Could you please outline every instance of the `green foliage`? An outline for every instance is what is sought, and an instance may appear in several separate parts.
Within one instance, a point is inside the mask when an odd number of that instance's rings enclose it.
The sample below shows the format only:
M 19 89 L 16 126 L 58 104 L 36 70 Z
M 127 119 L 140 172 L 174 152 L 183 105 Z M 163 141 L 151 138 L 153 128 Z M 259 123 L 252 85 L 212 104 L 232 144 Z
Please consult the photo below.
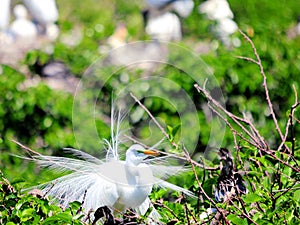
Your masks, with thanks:
M 180 146 L 171 153 L 178 153 L 183 145 L 189 149 L 195 146 L 195 151 L 191 154 L 197 163 L 204 163 L 205 167 L 216 168 L 219 162 L 210 160 L 216 156 L 213 150 L 208 160 L 204 158 L 203 152 L 208 145 L 218 143 L 231 149 L 235 157 L 238 169 L 247 171 L 244 177 L 247 182 L 249 193 L 234 199 L 234 204 L 218 203 L 217 206 L 225 211 L 227 223 L 236 224 L 300 224 L 300 193 L 299 174 L 292 168 L 299 168 L 300 160 L 299 131 L 299 108 L 294 111 L 293 127 L 289 130 L 285 144 L 294 151 L 293 156 L 282 151 L 275 151 L 271 155 L 261 151 L 247 142 L 247 138 L 236 138 L 241 151 L 234 151 L 236 133 L 221 123 L 216 114 L 208 115 L 205 98 L 195 90 L 194 85 L 197 81 L 201 86 L 207 77 L 209 89 L 220 86 L 227 110 L 239 117 L 245 112 L 251 114 L 254 125 L 267 142 L 270 149 L 276 149 L 281 141 L 270 113 L 262 83 L 263 78 L 257 65 L 245 60 L 238 59 L 234 56 L 244 56 L 253 58 L 253 50 L 240 34 L 234 35 L 241 40 L 241 46 L 229 51 L 214 39 L 213 35 L 208 32 L 211 23 L 197 12 L 196 6 L 192 15 L 182 21 L 184 37 L 183 41 L 170 46 L 169 64 L 160 64 L 150 77 L 163 78 L 173 82 L 141 81 L 134 90 L 137 97 L 142 96 L 146 91 L 154 96 L 141 100 L 145 106 L 161 124 L 167 124 L 164 128 L 169 136 L 169 141 Z M 43 154 L 63 155 L 60 150 L 64 147 L 77 147 L 73 132 L 72 111 L 74 96 L 70 94 L 53 90 L 43 83 L 29 87 L 24 84 L 30 77 L 7 65 L 0 65 L 0 168 L 13 186 L 1 175 L 0 202 L 0 224 L 80 224 L 79 202 L 64 210 L 45 199 L 26 194 L 21 194 L 18 189 L 47 181 L 57 176 L 52 173 L 38 170 L 34 165 L 10 154 L 24 155 L 12 140 L 17 140 Z M 94 77 L 82 77 L 89 66 L 102 56 L 98 51 L 99 44 L 104 44 L 113 31 L 117 23 L 121 21 L 126 23 L 129 33 L 128 41 L 147 39 L 143 29 L 143 22 L 139 12 L 143 5 L 137 2 L 101 0 L 101 3 L 94 0 L 58 1 L 60 12 L 59 24 L 62 35 L 53 45 L 53 50 L 51 54 L 38 50 L 29 51 L 20 66 L 30 70 L 37 60 L 44 63 L 50 59 L 61 60 L 68 66 L 73 74 L 87 85 L 87 96 L 91 99 L 97 99 L 96 107 L 104 117 L 109 115 L 113 92 L 126 89 L 131 90 L 128 84 L 133 83 L 145 74 L 142 69 L 130 70 L 100 65 L 100 71 L 95 71 Z M 295 24 L 299 6 L 298 0 L 281 1 L 257 0 L 231 0 L 230 4 L 240 29 L 246 32 L 254 42 L 266 73 L 270 97 L 280 128 L 283 132 L 290 117 L 295 98 L 293 87 L 299 92 L 300 46 L 299 38 L 287 39 L 286 30 Z M 199 215 L 210 207 L 216 207 L 200 192 L 200 185 L 209 198 L 214 199 L 213 190 L 219 174 L 219 170 L 205 170 L 196 166 L 195 171 L 198 177 L 198 182 L 193 172 L 181 174 L 169 181 L 181 185 L 199 195 L 201 200 L 186 199 L 178 193 L 171 193 L 167 190 L 157 189 L 151 194 L 151 199 L 161 215 L 164 224 L 174 220 L 179 224 L 200 223 Z M 133 104 L 130 120 L 135 128 L 135 135 L 149 145 L 159 141 L 163 136 L 160 130 L 151 120 L 144 110 Z M 97 114 L 95 120 L 81 125 L 84 132 L 88 133 L 90 128 L 95 126 L 100 138 L 106 138 L 110 136 L 108 123 Z M 82 141 L 85 151 L 93 151 L 99 155 L 98 144 L 91 135 Z M 214 49 L 203 56 L 193 52 L 201 42 L 213 43 Z M 73 45 L 63 39 L 63 35 L 72 35 L 72 30 L 79 30 L 81 37 L 77 44 Z M 196 112 L 190 110 L 188 102 L 180 99 L 182 91 L 187 94 L 189 100 L 194 103 Z M 176 105 L 157 97 L 167 95 L 178 101 Z M 201 62 L 201 58 L 213 73 L 213 80 Z M 208 223 L 214 214 L 203 220 Z M 234 129 L 239 127 L 228 119 Z M 106 87 L 98 89 L 104 82 Z M 187 56 L 187 52 L 191 52 L 193 56 Z M 128 81 L 124 82 L 124 77 L 128 77 Z M 185 113 L 179 115 L 178 110 Z M 195 132 L 197 126 L 201 127 Z
M 63 211 L 60 207 L 50 204 L 48 200 L 40 196 L 38 197 L 28 194 L 22 194 L 18 191 L 16 191 L 12 185 L 4 178 L 2 173 L 0 170 L 0 224 L 8 224 L 12 225 L 17 224 L 41 224 L 45 225 L 50 224 L 77 224 L 75 225 L 84 224 L 79 220 L 83 217 L 77 213 L 80 204 L 73 203 L 70 207 Z

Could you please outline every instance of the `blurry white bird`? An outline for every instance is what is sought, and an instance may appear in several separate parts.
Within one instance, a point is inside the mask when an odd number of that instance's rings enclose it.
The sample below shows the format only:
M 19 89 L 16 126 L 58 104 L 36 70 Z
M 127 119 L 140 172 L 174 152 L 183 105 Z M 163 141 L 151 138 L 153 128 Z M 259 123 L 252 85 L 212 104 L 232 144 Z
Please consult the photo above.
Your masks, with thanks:
M 176 41 L 181 40 L 182 36 L 181 29 L 181 24 L 178 15 L 185 18 L 192 12 L 194 5 L 193 0 L 146 0 L 148 6 L 147 10 L 143 11 L 143 15 L 145 24 L 145 30 L 148 35 L 153 39 L 160 41 Z
M 166 12 L 168 11 L 172 11 L 176 12 L 179 16 L 184 18 L 188 16 L 189 16 L 193 9 L 194 5 L 194 1 L 192 0 L 146 0 L 147 5 L 150 7 L 150 11 L 154 10 L 157 11 L 162 11 Z
M 30 40 L 29 38 L 33 38 L 37 36 L 37 29 L 34 23 L 27 19 L 27 11 L 24 5 L 18 4 L 20 5 L 16 5 L 13 10 L 15 16 L 15 20 L 14 21 L 11 25 L 10 27 L 10 31 L 16 39 L 21 38 L 25 40 L 26 39 L 30 41 L 32 41 L 32 39 Z
M 229 3 L 225 0 L 208 0 L 200 4 L 198 8 L 199 12 L 206 15 L 208 19 L 214 21 L 214 23 L 211 27 L 213 32 L 216 36 L 226 47 L 231 48 L 232 46 L 239 47 L 240 43 L 239 39 L 236 38 L 232 40 L 231 35 L 234 33 L 238 30 L 238 26 L 237 25 L 233 19 L 234 15 L 230 8 Z
M 150 12 L 148 13 L 146 21 L 147 21 L 145 29 L 146 32 L 152 39 L 160 41 L 178 41 L 182 39 L 181 26 L 180 21 L 176 14 L 169 12 L 163 13 L 165 14 L 156 15 Z
M 49 39 L 53 40 L 57 37 L 59 33 L 59 29 L 55 23 L 58 19 L 59 15 L 55 0 L 23 0 L 24 4 L 25 4 L 34 20 L 41 26 L 41 32 L 46 34 L 46 35 Z
M 42 166 L 62 172 L 72 172 L 61 177 L 42 185 L 38 186 L 46 196 L 54 197 L 54 201 L 56 201 L 64 207 L 68 206 L 71 201 L 79 201 L 83 203 L 82 206 L 86 215 L 90 210 L 94 211 L 98 208 L 104 206 L 108 207 L 116 214 L 124 211 L 129 208 L 135 209 L 137 213 L 144 214 L 152 204 L 148 196 L 152 190 L 153 185 L 182 192 L 190 196 L 194 196 L 192 192 L 163 180 L 183 169 L 178 166 L 163 166 L 161 158 L 145 159 L 149 156 L 157 156 L 158 152 L 151 150 L 145 150 L 141 145 L 133 144 L 126 152 L 126 157 L 125 161 L 119 159 L 119 150 L 120 136 L 122 132 L 120 129 L 121 123 L 121 117 L 119 112 L 116 122 L 113 118 L 114 112 L 112 107 L 111 134 L 111 142 L 105 140 L 107 153 L 105 159 L 98 159 L 82 151 L 73 149 L 64 149 L 81 159 L 39 155 L 33 156 L 32 160 Z M 158 219 L 160 215 L 153 209 L 150 215 Z
M 199 13 L 206 14 L 207 18 L 211 20 L 220 20 L 226 18 L 231 18 L 231 20 L 234 16 L 227 1 L 228 0 L 207 0 L 199 5 L 198 9 L 199 11 Z
M 213 32 L 217 37 L 225 46 L 230 47 L 234 44 L 231 38 L 231 35 L 235 33 L 238 29 L 238 25 L 232 19 L 228 18 L 224 18 L 222 19 L 217 21 L 216 25 L 212 27 L 212 30 Z M 237 42 L 237 46 L 234 47 L 237 47 L 240 45 Z
M 178 1 L 174 1 L 173 6 L 174 11 L 181 17 L 185 18 L 189 16 L 191 13 L 194 7 L 194 1 L 192 0 L 176 0 Z
M 8 26 L 10 18 L 10 0 L 1 0 L 0 3 L 0 32 L 6 29 Z
M 6 44 L 10 44 L 13 42 L 13 38 L 11 34 L 9 33 L 8 28 L 9 23 L 10 19 L 10 0 L 1 0 L 0 3 L 0 51 L 2 56 L 3 54 L 2 49 L 3 51 L 3 49 L 1 45 L 5 46 Z M 0 64 L 2 60 L 0 55 Z

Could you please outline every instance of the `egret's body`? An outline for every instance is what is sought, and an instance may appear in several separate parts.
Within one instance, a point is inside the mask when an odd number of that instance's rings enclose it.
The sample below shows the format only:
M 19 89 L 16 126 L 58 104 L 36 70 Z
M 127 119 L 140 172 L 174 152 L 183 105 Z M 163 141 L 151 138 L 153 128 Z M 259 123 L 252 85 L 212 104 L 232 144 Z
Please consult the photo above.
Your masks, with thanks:
M 200 13 L 206 14 L 207 18 L 211 20 L 221 20 L 225 18 L 228 18 L 233 19 L 234 16 L 232 11 L 231 10 L 228 2 L 226 1 L 228 0 L 207 0 L 199 5 L 198 9 Z
M 37 29 L 35 25 L 29 20 L 27 18 L 27 12 L 26 8 L 23 5 L 19 4 L 21 5 L 16 5 L 14 8 L 15 21 L 11 24 L 10 30 L 14 37 L 18 39 L 19 38 L 27 39 L 28 38 L 33 38 L 37 36 Z
M 47 156 L 39 155 L 34 157 L 34 161 L 43 166 L 63 172 L 66 171 L 71 171 L 71 173 L 39 186 L 46 195 L 53 197 L 53 201 L 57 201 L 61 206 L 66 207 L 73 201 L 78 201 L 83 203 L 83 208 L 86 214 L 91 210 L 95 212 L 98 207 L 107 206 L 115 213 L 122 212 L 130 208 L 135 209 L 137 213 L 144 214 L 152 204 L 148 196 L 151 192 L 154 185 L 166 188 L 170 188 L 177 191 L 181 191 L 190 196 L 194 196 L 191 192 L 173 184 L 167 182 L 163 180 L 179 171 L 181 167 L 158 165 L 153 158 L 150 160 L 146 159 L 149 155 L 155 156 L 159 153 L 149 150 L 145 150 L 141 145 L 133 144 L 126 152 L 126 160 L 124 161 L 119 159 L 118 146 L 119 140 L 119 132 L 117 128 L 117 132 L 112 132 L 112 142 L 105 141 L 108 146 L 106 160 L 101 160 L 81 151 L 73 149 L 65 149 L 76 156 L 81 159 L 74 159 L 62 157 Z M 157 212 L 153 210 L 151 215 L 156 219 L 159 217 Z M 112 122 L 112 130 L 113 128 L 113 120 Z
M 34 20 L 40 25 L 40 33 L 45 34 L 50 40 L 54 40 L 58 37 L 59 33 L 59 29 L 57 25 L 55 23 L 58 19 L 59 15 L 55 0 L 23 0 L 24 4 L 25 4 Z
M 0 3 L 0 31 L 5 30 L 8 26 L 10 18 L 10 0 L 1 0 Z
M 181 26 L 179 18 L 173 13 L 167 12 L 163 14 L 159 15 L 155 15 L 153 16 L 150 11 L 148 21 L 145 30 L 146 32 L 152 39 L 162 41 L 177 41 L 181 40 L 182 37 Z

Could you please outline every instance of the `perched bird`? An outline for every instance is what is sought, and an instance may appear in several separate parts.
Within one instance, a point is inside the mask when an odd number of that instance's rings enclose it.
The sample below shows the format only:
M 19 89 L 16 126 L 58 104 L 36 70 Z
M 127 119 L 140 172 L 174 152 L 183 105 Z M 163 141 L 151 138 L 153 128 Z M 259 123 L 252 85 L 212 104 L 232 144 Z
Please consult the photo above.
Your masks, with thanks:
M 224 18 L 224 19 L 217 21 L 216 25 L 213 27 L 212 28 L 213 33 L 214 33 L 219 40 L 226 46 L 230 47 L 233 44 L 231 38 L 230 38 L 232 34 L 234 34 L 237 30 L 238 32 L 238 25 L 233 20 L 228 18 Z
M 198 9 L 199 13 L 204 14 L 206 15 L 209 20 L 220 20 L 226 18 L 234 19 L 233 18 L 234 16 L 227 1 L 228 0 L 207 0 L 199 5 Z
M 4 56 L 3 55 L 3 48 L 4 46 L 5 48 L 7 44 L 11 44 L 14 41 L 12 36 L 9 32 L 9 28 L 10 14 L 10 0 L 1 0 L 0 2 L 0 55 Z M 2 63 L 1 56 L 0 57 L 0 64 Z M 1 45 L 3 45 L 3 47 L 2 47 Z
M 246 183 L 243 179 L 240 173 L 236 172 L 234 167 L 233 158 L 231 154 L 228 149 L 224 148 L 219 149 L 219 154 L 221 161 L 221 172 L 217 182 L 217 186 L 215 190 L 215 199 L 219 202 L 224 202 L 236 195 L 238 195 L 247 194 L 248 192 L 246 185 Z
M 194 1 L 192 0 L 146 0 L 146 2 L 150 9 L 148 10 L 155 11 L 160 11 L 162 12 L 173 11 L 179 15 L 179 16 L 184 18 L 190 15 L 193 9 L 194 5 Z
M 166 12 L 162 14 L 155 15 L 154 13 L 148 12 L 148 13 L 143 16 L 145 16 L 146 24 L 145 30 L 148 35 L 154 40 L 163 41 L 178 41 L 182 39 L 181 24 L 179 19 L 176 15 L 176 14 L 170 12 Z
M 9 23 L 10 17 L 10 0 L 1 0 L 0 3 L 0 32 L 5 30 L 6 29 L 7 29 Z
M 207 18 L 214 22 L 211 26 L 212 33 L 228 48 L 231 48 L 232 46 L 237 47 L 241 46 L 240 45 L 240 41 L 236 38 L 231 38 L 231 35 L 235 33 L 238 29 L 238 25 L 236 23 L 233 19 L 234 15 L 230 8 L 229 3 L 225 0 L 207 0 L 199 5 L 198 9 L 199 13 L 204 14 L 205 14 Z
M 55 40 L 59 34 L 59 29 L 55 23 L 58 19 L 59 15 L 55 0 L 23 0 L 24 4 L 25 4 L 34 20 L 38 23 L 40 29 L 40 33 L 44 34 L 51 40 Z
M 16 5 L 13 10 L 15 16 L 15 20 L 13 22 L 10 27 L 10 31 L 16 39 L 20 39 L 18 38 L 25 39 L 31 41 L 33 40 L 29 38 L 35 38 L 37 35 L 37 28 L 34 23 L 32 23 L 28 18 L 27 20 L 28 13 L 27 15 L 27 10 L 24 5 L 18 4 L 20 5 Z
M 192 11 L 195 3 L 191 0 L 147 0 L 148 9 L 143 11 L 143 15 L 145 26 L 145 31 L 152 39 L 160 41 L 176 41 L 181 40 L 182 36 L 181 25 L 178 15 L 183 18 L 187 17 Z
M 120 136 L 122 132 L 120 129 L 121 117 L 119 112 L 117 120 L 113 119 L 114 111 L 112 108 L 111 135 L 111 142 L 105 139 L 107 155 L 105 159 L 98 159 L 82 151 L 73 149 L 64 149 L 80 159 L 62 157 L 38 155 L 33 156 L 32 160 L 41 166 L 56 170 L 60 172 L 72 172 L 59 178 L 37 187 L 47 196 L 52 197 L 54 202 L 57 202 L 64 207 L 68 206 L 70 202 L 75 201 L 82 202 L 82 206 L 86 215 L 90 211 L 95 211 L 100 207 L 107 206 L 115 215 L 124 211 L 130 208 L 134 209 L 138 214 L 145 214 L 148 208 L 152 206 L 151 202 L 148 196 L 151 193 L 153 186 L 163 187 L 182 192 L 189 196 L 194 196 L 192 192 L 181 187 L 175 185 L 164 180 L 168 177 L 180 171 L 181 167 L 167 165 L 169 166 L 162 165 L 162 160 L 160 157 L 148 159 L 148 156 L 158 157 L 159 153 L 153 150 L 148 150 L 137 144 L 130 146 L 126 152 L 126 160 L 120 160 L 119 151 Z M 154 208 L 150 214 L 153 219 L 159 219 L 159 215 Z

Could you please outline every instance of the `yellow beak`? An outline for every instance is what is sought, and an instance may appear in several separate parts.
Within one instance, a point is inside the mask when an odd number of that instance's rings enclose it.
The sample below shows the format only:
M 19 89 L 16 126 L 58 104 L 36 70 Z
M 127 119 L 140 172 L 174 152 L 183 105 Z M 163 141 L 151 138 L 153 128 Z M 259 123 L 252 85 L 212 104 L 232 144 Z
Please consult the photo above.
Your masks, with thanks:
M 143 150 L 142 152 L 147 155 L 157 156 L 161 154 L 160 153 L 152 150 Z

